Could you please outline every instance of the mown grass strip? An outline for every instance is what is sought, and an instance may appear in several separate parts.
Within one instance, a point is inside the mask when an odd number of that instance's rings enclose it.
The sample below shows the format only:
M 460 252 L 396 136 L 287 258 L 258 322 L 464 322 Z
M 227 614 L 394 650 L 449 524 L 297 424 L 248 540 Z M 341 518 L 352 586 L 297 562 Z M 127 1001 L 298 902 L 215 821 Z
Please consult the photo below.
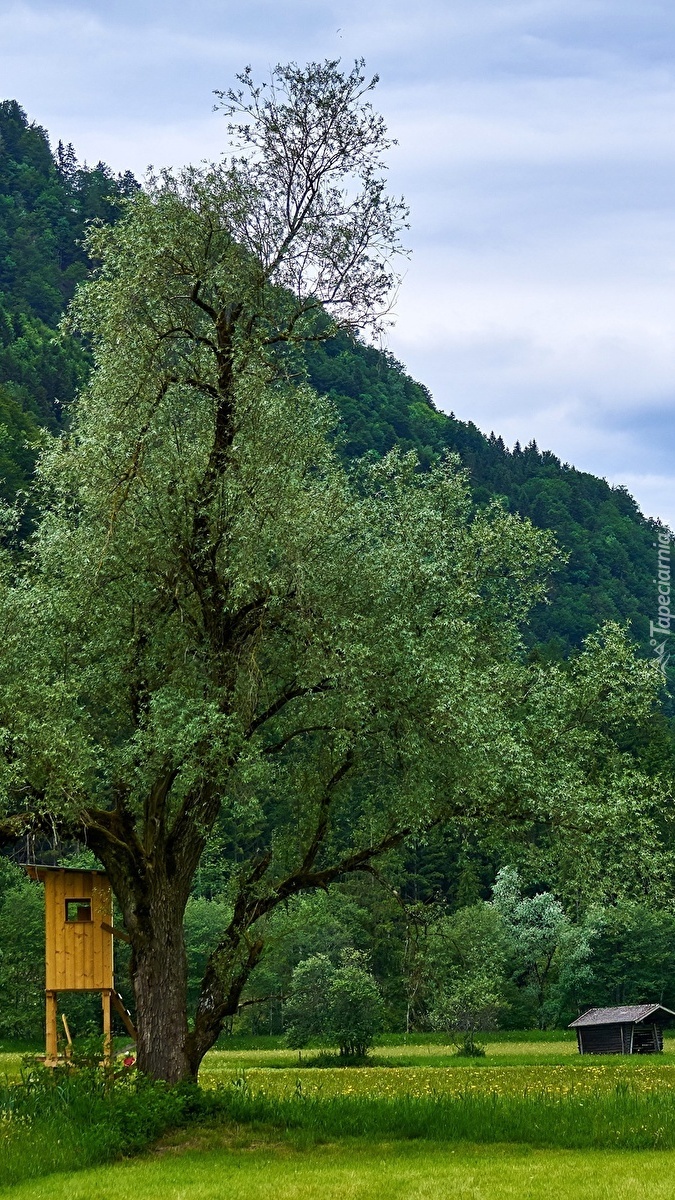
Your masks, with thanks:
M 538 1150 L 509 1146 L 488 1147 L 411 1142 L 370 1143 L 365 1141 L 303 1147 L 298 1153 L 292 1145 L 267 1145 L 256 1138 L 257 1144 L 148 1155 L 136 1159 L 74 1174 L 58 1175 L 0 1192 L 4 1200 L 192 1200 L 430 1200 L 574 1200 L 672 1200 L 675 1187 L 675 1154 Z

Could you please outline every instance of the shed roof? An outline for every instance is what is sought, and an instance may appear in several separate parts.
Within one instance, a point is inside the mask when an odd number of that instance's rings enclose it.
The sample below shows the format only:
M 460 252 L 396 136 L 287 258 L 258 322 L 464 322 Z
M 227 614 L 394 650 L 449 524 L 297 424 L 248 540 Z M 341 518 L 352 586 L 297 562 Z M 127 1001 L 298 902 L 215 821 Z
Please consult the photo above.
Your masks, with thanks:
M 592 1008 L 574 1021 L 570 1023 L 569 1028 L 592 1026 L 639 1023 L 657 1015 L 666 1019 L 675 1017 L 675 1012 L 659 1004 L 643 1004 L 639 1005 L 599 1008 Z
M 81 874 L 96 874 L 105 876 L 105 870 L 99 868 L 77 867 L 69 867 L 54 865 L 28 863 L 18 864 L 23 867 L 32 879 L 40 881 L 44 881 L 45 876 L 49 873 Z

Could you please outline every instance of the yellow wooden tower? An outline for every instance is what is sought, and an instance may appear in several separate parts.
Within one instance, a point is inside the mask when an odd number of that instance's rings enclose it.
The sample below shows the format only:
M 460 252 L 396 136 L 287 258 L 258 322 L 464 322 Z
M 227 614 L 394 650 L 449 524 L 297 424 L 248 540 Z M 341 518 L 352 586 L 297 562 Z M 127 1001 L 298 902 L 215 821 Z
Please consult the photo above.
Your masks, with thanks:
M 118 1010 L 128 1030 L 135 1037 L 133 1024 L 114 986 L 113 963 L 113 935 L 127 937 L 113 929 L 112 885 L 103 871 L 34 865 L 25 867 L 32 878 L 43 883 L 45 887 L 46 970 L 46 1063 L 53 1066 L 58 1060 L 57 1031 L 57 995 L 64 991 L 99 991 L 102 997 L 104 1053 L 107 1058 L 111 1051 L 111 1004 Z M 69 1029 L 64 1021 L 67 1036 L 70 1042 Z

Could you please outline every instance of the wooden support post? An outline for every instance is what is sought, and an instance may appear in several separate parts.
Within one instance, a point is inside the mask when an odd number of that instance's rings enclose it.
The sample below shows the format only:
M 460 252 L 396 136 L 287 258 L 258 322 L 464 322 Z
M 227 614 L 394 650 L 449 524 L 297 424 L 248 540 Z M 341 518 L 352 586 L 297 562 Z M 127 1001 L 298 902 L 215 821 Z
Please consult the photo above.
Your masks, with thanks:
M 111 1019 L 111 991 L 107 989 L 101 992 L 103 1015 L 103 1051 L 104 1061 L 107 1065 L 111 1062 L 112 1056 Z
M 58 1059 L 57 1026 L 57 996 L 55 991 L 50 990 L 46 992 L 46 1049 L 45 1064 L 49 1066 L 56 1066 Z

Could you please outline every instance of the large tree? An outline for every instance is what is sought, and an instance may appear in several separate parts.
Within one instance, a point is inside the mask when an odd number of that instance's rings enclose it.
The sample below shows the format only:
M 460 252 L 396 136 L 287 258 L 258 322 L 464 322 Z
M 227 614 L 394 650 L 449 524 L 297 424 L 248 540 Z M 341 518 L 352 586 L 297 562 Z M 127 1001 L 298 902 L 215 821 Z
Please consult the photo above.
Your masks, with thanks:
M 346 75 L 330 64 L 277 69 L 267 90 L 243 74 L 240 89 L 222 97 L 240 148 L 218 168 L 164 176 L 130 202 L 115 228 L 93 230 L 89 248 L 101 263 L 97 276 L 80 290 L 71 319 L 91 338 L 97 367 L 73 411 L 68 434 L 45 447 L 38 476 L 41 517 L 31 551 L 17 567 L 7 558 L 1 602 L 4 836 L 52 822 L 90 845 L 108 872 L 131 941 L 140 1069 L 171 1082 L 195 1074 L 263 955 L 266 917 L 287 898 L 372 866 L 407 837 L 446 820 L 514 822 L 542 810 L 555 791 L 562 809 L 602 791 L 614 757 L 594 754 L 626 720 L 645 720 L 653 703 L 655 670 L 637 662 L 617 631 L 587 652 L 573 708 L 562 673 L 522 665 L 518 630 L 531 604 L 542 598 L 554 548 L 549 538 L 495 506 L 473 513 L 464 476 L 451 461 L 423 475 L 413 459 L 397 456 L 345 473 L 332 448 L 333 413 L 303 382 L 299 346 L 343 326 L 378 324 L 396 280 L 391 267 L 405 210 L 385 196 L 379 160 L 387 140 L 359 67 Z M 207 966 L 192 1027 L 188 1028 L 183 917 L 195 871 L 216 823 L 232 832 L 231 917 Z

